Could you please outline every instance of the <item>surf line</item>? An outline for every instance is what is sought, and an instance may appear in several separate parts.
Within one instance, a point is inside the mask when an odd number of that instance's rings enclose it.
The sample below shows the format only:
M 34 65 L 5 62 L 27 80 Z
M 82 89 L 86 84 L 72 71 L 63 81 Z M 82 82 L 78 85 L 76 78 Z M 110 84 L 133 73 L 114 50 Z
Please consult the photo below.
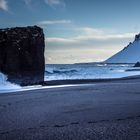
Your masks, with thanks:
M 32 86 L 21 87 L 20 89 L 14 89 L 0 90 L 0 94 L 5 93 L 18 92 L 25 91 L 29 91 L 41 89 L 50 89 L 59 88 L 72 87 L 85 86 L 96 85 L 94 84 L 72 84 L 74 85 L 70 84 L 72 85 L 62 85 L 48 86 L 44 86 L 40 85 Z

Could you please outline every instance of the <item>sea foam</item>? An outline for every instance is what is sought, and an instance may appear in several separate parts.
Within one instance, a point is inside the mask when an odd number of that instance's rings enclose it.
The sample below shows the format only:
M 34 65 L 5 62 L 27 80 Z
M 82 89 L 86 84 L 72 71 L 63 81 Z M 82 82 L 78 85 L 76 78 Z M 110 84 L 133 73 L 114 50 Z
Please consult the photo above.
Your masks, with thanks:
M 7 76 L 2 73 L 0 73 L 0 93 L 9 92 L 7 91 L 18 90 L 22 88 L 18 85 L 11 83 L 8 81 L 7 80 Z

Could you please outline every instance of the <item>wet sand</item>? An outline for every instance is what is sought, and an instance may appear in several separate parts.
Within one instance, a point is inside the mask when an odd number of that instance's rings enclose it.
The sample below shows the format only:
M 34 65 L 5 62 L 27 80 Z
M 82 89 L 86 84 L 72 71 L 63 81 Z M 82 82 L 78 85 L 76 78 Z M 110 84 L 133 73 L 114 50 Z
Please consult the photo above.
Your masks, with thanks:
M 0 94 L 0 140 L 66 140 L 100 140 L 104 139 L 109 140 L 140 140 L 140 77 L 134 78 L 130 77 L 132 78 L 118 80 L 97 82 L 83 82 L 82 85 L 70 87 L 66 87 L 47 89 L 42 89 L 30 91 L 25 91 L 13 93 L 8 93 Z

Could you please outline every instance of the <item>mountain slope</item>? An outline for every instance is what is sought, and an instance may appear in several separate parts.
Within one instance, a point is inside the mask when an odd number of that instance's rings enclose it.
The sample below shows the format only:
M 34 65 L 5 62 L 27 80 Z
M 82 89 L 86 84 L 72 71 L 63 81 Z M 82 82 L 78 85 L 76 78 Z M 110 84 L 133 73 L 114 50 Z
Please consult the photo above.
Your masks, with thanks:
M 111 57 L 104 62 L 107 63 L 135 63 L 139 61 L 140 63 L 140 34 L 139 34 L 135 36 L 135 38 L 134 42 L 129 44 L 129 45 L 119 52 Z

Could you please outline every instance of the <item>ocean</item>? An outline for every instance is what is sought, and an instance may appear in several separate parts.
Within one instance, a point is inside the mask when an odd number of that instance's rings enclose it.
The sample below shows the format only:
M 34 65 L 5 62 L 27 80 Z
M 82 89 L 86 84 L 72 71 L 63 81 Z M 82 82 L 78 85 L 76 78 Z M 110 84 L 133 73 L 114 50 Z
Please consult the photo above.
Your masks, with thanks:
M 90 64 L 52 64 L 46 65 L 45 72 L 45 79 L 46 81 L 55 80 L 73 79 L 94 79 L 111 78 L 119 78 L 134 75 L 139 75 L 140 73 L 139 69 L 133 68 L 134 65 L 132 64 L 96 64 L 88 63 Z
M 47 64 L 45 67 L 45 78 L 44 76 L 45 81 L 71 79 L 95 79 L 114 78 L 119 78 L 123 77 L 136 75 L 140 75 L 140 68 L 134 68 L 132 64 L 114 64 L 110 65 L 104 64 L 94 64 L 91 63 L 87 64 Z M 7 77 L 4 74 L 0 73 L 0 93 L 15 91 L 27 90 L 41 88 L 41 86 L 34 86 L 22 87 L 18 85 L 11 83 L 7 81 Z

